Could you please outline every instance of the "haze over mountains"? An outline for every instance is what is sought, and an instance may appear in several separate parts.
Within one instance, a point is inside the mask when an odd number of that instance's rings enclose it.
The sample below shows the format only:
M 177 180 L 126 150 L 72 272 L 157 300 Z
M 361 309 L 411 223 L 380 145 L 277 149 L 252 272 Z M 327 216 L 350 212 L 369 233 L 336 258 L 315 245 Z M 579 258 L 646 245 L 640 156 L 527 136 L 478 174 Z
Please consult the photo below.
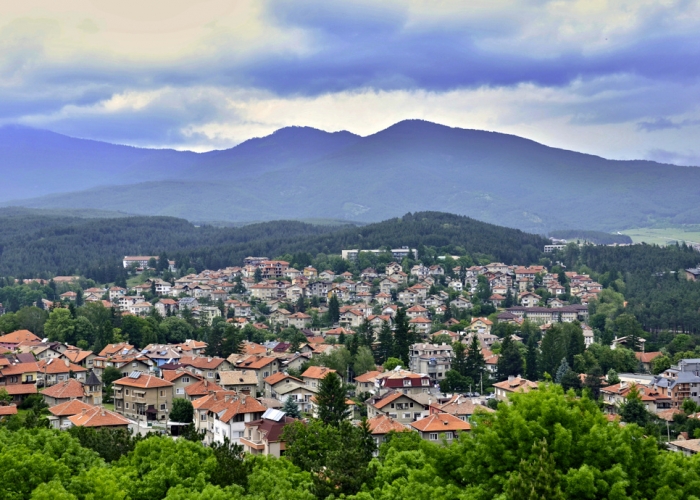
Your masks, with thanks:
M 171 215 L 191 220 L 252 221 L 298 218 L 334 218 L 371 222 L 414 211 L 435 210 L 466 215 L 480 220 L 540 233 L 555 229 L 583 228 L 609 231 L 660 223 L 700 223 L 700 169 L 640 161 L 617 161 L 549 147 L 515 136 L 490 132 L 452 128 L 423 121 L 409 119 L 365 138 L 346 132 L 329 133 L 301 126 L 282 129 L 267 137 L 250 140 L 228 150 L 200 153 L 142 149 L 71 138 L 50 132 L 19 127 L 0 128 L 1 204 L 41 208 L 89 208 L 150 215 Z

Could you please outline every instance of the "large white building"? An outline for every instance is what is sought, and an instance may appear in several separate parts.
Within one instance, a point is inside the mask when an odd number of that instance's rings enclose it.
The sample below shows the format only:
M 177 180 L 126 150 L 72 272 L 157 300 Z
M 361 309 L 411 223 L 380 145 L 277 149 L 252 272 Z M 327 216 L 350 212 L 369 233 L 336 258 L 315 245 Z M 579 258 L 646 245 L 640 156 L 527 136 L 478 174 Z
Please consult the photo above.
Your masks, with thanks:
M 363 252 L 375 254 L 379 254 L 386 251 L 382 249 L 373 249 L 369 250 L 361 249 L 350 249 L 348 250 L 342 250 L 341 255 L 343 259 L 352 261 L 356 260 L 360 252 Z M 400 261 L 411 254 L 416 257 L 418 251 L 415 249 L 411 249 L 408 247 L 404 246 L 399 248 L 393 249 L 391 251 L 393 258 Z

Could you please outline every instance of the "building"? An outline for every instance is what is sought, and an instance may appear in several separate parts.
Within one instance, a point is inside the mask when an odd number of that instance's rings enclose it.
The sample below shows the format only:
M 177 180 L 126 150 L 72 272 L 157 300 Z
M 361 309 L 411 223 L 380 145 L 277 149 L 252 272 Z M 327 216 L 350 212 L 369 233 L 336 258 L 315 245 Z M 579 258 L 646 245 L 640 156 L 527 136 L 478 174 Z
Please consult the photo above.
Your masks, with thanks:
M 107 410 L 102 407 L 97 406 L 90 409 L 83 408 L 79 413 L 67 418 L 73 426 L 80 427 L 105 428 L 117 429 L 118 428 L 127 429 L 130 423 L 128 419 L 115 412 Z
M 482 404 L 478 400 L 457 394 L 451 397 L 446 403 L 433 403 L 430 407 L 430 414 L 441 413 L 448 413 L 466 422 L 471 421 L 472 417 L 475 413 L 492 413 L 496 411 Z
M 234 391 L 240 393 L 251 395 L 255 395 L 256 393 L 258 382 L 258 377 L 256 372 L 252 370 L 227 370 L 219 372 L 219 385 L 225 390 Z
M 311 413 L 312 409 L 311 399 L 316 392 L 306 385 L 304 381 L 282 372 L 279 372 L 270 376 L 265 379 L 265 396 L 269 398 L 274 398 L 284 403 L 288 398 L 292 398 L 297 404 L 301 412 Z
M 125 256 L 123 259 L 123 267 L 128 268 L 135 264 L 139 268 L 143 268 L 147 267 L 149 260 L 153 258 L 154 259 L 158 260 L 158 256 Z
M 282 437 L 285 427 L 297 421 L 296 419 L 286 416 L 284 412 L 274 409 L 267 409 L 260 419 L 247 422 L 245 422 L 245 428 L 244 435 L 240 440 L 246 452 L 255 455 L 270 455 L 278 458 L 284 455 L 286 447 Z
M 366 401 L 367 411 L 368 418 L 373 418 L 379 415 L 385 415 L 405 425 L 420 419 L 428 414 L 430 400 L 425 403 L 417 399 L 418 395 L 405 394 L 395 391 L 391 391 L 382 395 L 375 396 Z
M 326 367 L 316 366 L 311 366 L 301 375 L 302 379 L 306 388 L 315 394 L 318 392 L 321 380 L 326 377 L 330 373 L 336 373 L 336 371 L 332 369 Z
M 71 378 L 46 388 L 42 393 L 43 398 L 47 405 L 51 407 L 74 400 L 85 401 L 85 390 L 83 384 L 75 379 Z
M 517 392 L 520 393 L 526 393 L 538 388 L 538 382 L 533 382 L 519 376 L 515 377 L 510 375 L 507 380 L 494 384 L 495 392 L 497 398 L 502 401 L 506 401 L 509 395 Z
M 420 434 L 423 439 L 437 443 L 443 440 L 449 444 L 454 440 L 458 438 L 458 434 L 462 432 L 467 432 L 471 430 L 470 424 L 448 413 L 435 413 L 426 417 L 409 424 L 414 430 Z
M 174 384 L 166 380 L 138 372 L 134 372 L 130 375 L 117 380 L 113 384 L 113 392 L 115 411 L 135 421 L 166 421 L 170 412 L 173 396 L 172 388 Z
M 378 255 L 387 251 L 383 249 L 375 249 L 369 250 L 359 249 L 341 250 L 341 256 L 343 259 L 352 261 L 356 260 L 360 252 L 366 252 Z M 394 259 L 400 261 L 409 256 L 409 254 L 413 256 L 417 256 L 417 250 L 404 246 L 393 249 L 390 251 Z
M 48 418 L 51 428 L 58 429 L 65 429 L 74 425 L 70 422 L 69 417 L 82 413 L 83 410 L 90 410 L 94 407 L 78 399 L 73 399 L 56 405 L 49 408 L 51 414 Z
M 410 432 L 409 428 L 389 416 L 382 414 L 376 416 L 367 420 L 368 426 L 378 448 L 386 439 L 386 436 L 391 432 Z M 378 456 L 378 451 L 376 451 L 374 456 Z
M 427 374 L 433 383 L 444 379 L 446 372 L 451 369 L 451 364 L 454 353 L 451 345 L 446 344 L 438 345 L 426 343 L 418 343 L 410 346 L 409 355 L 409 367 L 411 371 L 416 373 Z

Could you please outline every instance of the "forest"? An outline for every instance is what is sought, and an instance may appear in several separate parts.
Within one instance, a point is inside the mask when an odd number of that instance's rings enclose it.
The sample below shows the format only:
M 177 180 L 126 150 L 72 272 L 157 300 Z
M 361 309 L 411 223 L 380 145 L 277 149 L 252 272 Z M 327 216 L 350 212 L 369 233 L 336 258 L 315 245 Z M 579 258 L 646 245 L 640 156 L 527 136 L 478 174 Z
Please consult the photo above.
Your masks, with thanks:
M 469 430 L 453 440 L 425 441 L 416 432 L 390 433 L 373 458 L 374 443 L 364 425 L 354 427 L 329 414 L 304 424 L 291 424 L 285 431 L 287 455 L 280 459 L 242 454 L 240 447 L 227 443 L 208 447 L 187 438 L 175 440 L 165 436 L 133 437 L 122 431 L 79 429 L 56 431 L 39 427 L 25 428 L 16 416 L 4 421 L 0 433 L 0 497 L 13 500 L 154 499 L 186 500 L 343 498 L 360 500 L 381 499 L 461 499 L 468 500 L 515 499 L 623 499 L 688 500 L 700 497 L 700 459 L 664 450 L 659 441 L 635 424 L 622 425 L 608 421 L 588 395 L 577 399 L 557 385 L 543 383 L 538 391 L 512 396 L 512 404 L 500 403 L 495 413 L 475 412 Z
M 613 234 L 600 231 L 584 230 L 555 230 L 553 231 L 549 231 L 548 236 L 559 239 L 563 239 L 573 241 L 589 242 L 598 245 L 625 244 L 631 244 L 632 240 L 630 236 L 621 234 Z

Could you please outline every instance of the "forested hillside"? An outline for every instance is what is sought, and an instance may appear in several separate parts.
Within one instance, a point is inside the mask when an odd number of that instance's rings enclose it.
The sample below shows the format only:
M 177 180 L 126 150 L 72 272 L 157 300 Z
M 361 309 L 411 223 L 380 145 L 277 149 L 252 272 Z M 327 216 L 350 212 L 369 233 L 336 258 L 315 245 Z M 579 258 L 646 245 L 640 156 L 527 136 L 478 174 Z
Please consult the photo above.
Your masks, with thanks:
M 623 244 L 632 244 L 632 239 L 629 235 L 607 233 L 599 231 L 581 230 L 555 230 L 548 233 L 549 236 L 553 238 L 562 239 L 573 241 L 589 242 L 598 245 Z
M 33 215 L 4 215 L 0 214 L 0 276 L 35 277 L 63 274 L 82 274 L 99 282 L 113 281 L 121 266 L 123 255 L 159 255 L 163 252 L 176 261 L 187 261 L 186 267 L 215 269 L 232 265 L 241 265 L 243 258 L 249 255 L 264 255 L 272 258 L 286 253 L 337 254 L 344 248 L 376 248 L 405 245 L 413 247 L 430 246 L 452 253 L 481 255 L 508 263 L 528 263 L 537 261 L 546 242 L 544 238 L 517 230 L 490 225 L 465 217 L 441 213 L 418 213 L 363 227 L 321 226 L 292 221 L 279 221 L 255 224 L 237 228 L 197 227 L 185 220 L 166 217 L 134 217 L 114 219 L 82 219 L 66 217 L 45 217 Z

